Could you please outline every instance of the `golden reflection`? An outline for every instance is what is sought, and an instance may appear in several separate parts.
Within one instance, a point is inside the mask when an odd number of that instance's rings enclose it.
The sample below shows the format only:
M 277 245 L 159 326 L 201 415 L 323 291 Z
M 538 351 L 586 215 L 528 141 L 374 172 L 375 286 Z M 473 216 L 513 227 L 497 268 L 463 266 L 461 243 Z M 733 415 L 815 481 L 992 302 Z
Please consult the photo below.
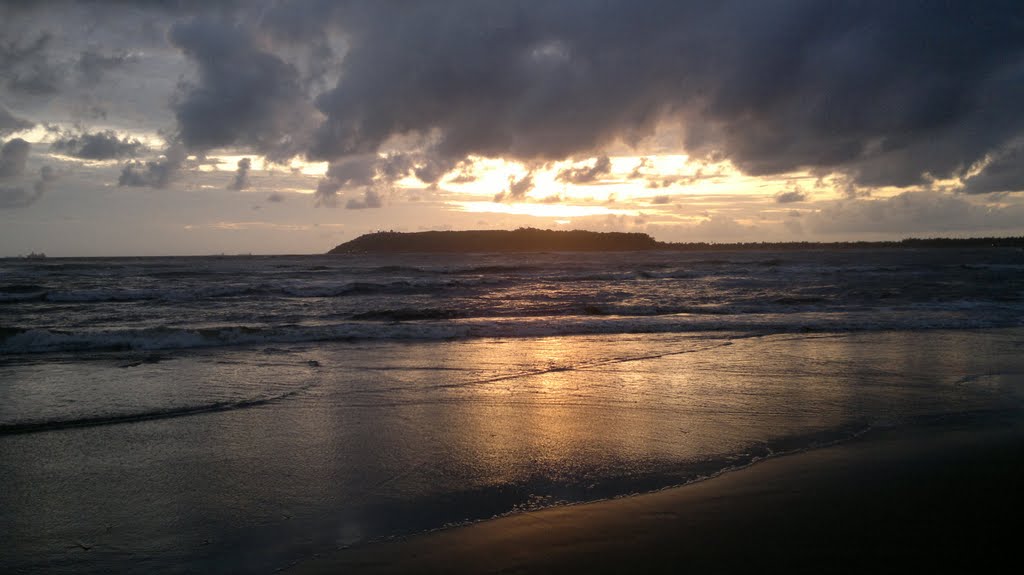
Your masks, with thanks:
M 463 453 L 490 469 L 493 482 L 516 482 L 537 473 L 575 473 L 592 466 L 611 465 L 610 459 L 661 459 L 674 457 L 691 442 L 675 418 L 666 418 L 660 406 L 667 402 L 692 399 L 693 395 L 683 391 L 691 386 L 695 375 L 687 368 L 688 360 L 682 359 L 672 373 L 664 373 L 658 359 L 622 361 L 633 357 L 641 357 L 666 344 L 637 338 L 568 337 L 535 339 L 512 339 L 490 344 L 460 345 L 459 362 L 472 365 L 512 364 L 509 375 L 490 382 L 470 385 L 459 391 L 462 399 L 477 407 L 468 411 L 465 423 L 456 438 Z
M 964 387 L 948 384 L 942 374 L 970 372 L 970 358 L 939 355 L 904 336 L 792 334 L 735 340 L 679 334 L 612 335 L 492 339 L 377 346 L 370 354 L 342 346 L 320 363 L 332 366 L 320 391 L 341 419 L 331 425 L 345 449 L 364 449 L 354 459 L 353 469 L 335 469 L 331 473 L 365 475 L 370 467 L 378 470 L 379 478 L 366 488 L 387 493 L 429 493 L 458 478 L 467 489 L 498 485 L 527 485 L 536 480 L 581 483 L 587 479 L 659 472 L 719 457 L 764 454 L 767 449 L 807 444 L 806 438 L 866 425 L 865 417 L 902 417 L 913 412 L 931 413 L 952 402 L 964 406 Z M 950 349 L 954 344 L 944 342 L 937 350 Z

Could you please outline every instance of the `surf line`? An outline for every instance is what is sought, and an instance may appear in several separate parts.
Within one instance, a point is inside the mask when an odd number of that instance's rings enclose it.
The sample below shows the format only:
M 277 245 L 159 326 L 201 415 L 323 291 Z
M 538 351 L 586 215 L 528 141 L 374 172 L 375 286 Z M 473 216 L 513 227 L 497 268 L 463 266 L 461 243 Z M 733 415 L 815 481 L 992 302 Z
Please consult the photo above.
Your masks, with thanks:
M 312 386 L 308 385 L 279 395 L 232 402 L 221 402 L 205 405 L 153 411 L 121 415 L 89 417 L 76 419 L 6 424 L 0 424 L 0 436 L 24 434 L 141 422 L 190 416 L 211 413 L 230 411 L 266 405 L 287 399 L 305 391 Z
M 524 371 L 485 379 L 454 383 L 438 384 L 430 387 L 435 389 L 456 388 L 487 384 L 559 372 L 589 369 L 604 366 L 638 361 L 642 361 L 711 350 L 732 345 L 733 341 L 725 341 L 716 344 L 690 349 L 638 356 L 597 360 L 590 362 L 584 362 L 573 365 L 556 365 L 540 369 Z

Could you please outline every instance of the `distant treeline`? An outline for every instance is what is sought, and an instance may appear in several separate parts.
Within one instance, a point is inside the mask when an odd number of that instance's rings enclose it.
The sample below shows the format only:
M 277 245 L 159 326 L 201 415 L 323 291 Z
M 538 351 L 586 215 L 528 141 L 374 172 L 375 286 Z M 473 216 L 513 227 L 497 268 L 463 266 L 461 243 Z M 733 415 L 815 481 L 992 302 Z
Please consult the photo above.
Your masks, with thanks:
M 776 251 L 828 249 L 924 248 L 959 247 L 1024 247 L 1024 237 L 950 238 L 910 238 L 897 241 L 813 242 L 768 242 L 712 243 L 705 242 L 673 243 L 658 242 L 648 235 L 641 233 L 542 230 L 533 228 L 521 228 L 515 230 L 437 231 L 403 233 L 391 231 L 366 234 L 331 249 L 330 254 L 434 252 L 529 252 L 552 251 L 629 251 L 650 250 L 717 251 L 767 250 Z

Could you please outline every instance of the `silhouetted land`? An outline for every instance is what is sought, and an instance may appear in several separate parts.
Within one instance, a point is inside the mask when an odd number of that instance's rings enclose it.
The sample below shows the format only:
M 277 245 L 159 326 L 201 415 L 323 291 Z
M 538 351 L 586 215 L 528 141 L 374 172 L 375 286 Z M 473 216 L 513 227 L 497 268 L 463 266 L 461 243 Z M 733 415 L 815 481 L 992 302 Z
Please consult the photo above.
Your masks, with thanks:
M 522 228 L 515 230 L 437 231 L 407 233 L 390 231 L 366 234 L 337 246 L 327 253 L 333 254 L 435 252 L 453 253 L 474 252 L 605 251 L 676 250 L 684 251 L 787 250 L 945 247 L 1024 247 L 1024 237 L 1013 237 L 904 239 L 899 241 L 817 242 L 672 243 L 658 242 L 649 235 L 641 233 L 542 230 L 533 228 Z

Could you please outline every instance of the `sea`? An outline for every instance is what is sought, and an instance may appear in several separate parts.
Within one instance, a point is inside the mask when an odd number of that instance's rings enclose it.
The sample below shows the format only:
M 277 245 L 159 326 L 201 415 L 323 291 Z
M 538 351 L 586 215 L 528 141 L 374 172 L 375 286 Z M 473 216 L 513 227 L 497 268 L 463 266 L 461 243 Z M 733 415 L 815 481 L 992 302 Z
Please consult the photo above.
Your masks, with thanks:
M 276 573 L 338 550 L 548 507 L 627 496 L 691 483 L 774 457 L 871 435 L 872 430 L 955 425 L 1024 415 L 1024 251 L 1018 248 L 942 248 L 574 253 L 0 259 L 0 573 Z

